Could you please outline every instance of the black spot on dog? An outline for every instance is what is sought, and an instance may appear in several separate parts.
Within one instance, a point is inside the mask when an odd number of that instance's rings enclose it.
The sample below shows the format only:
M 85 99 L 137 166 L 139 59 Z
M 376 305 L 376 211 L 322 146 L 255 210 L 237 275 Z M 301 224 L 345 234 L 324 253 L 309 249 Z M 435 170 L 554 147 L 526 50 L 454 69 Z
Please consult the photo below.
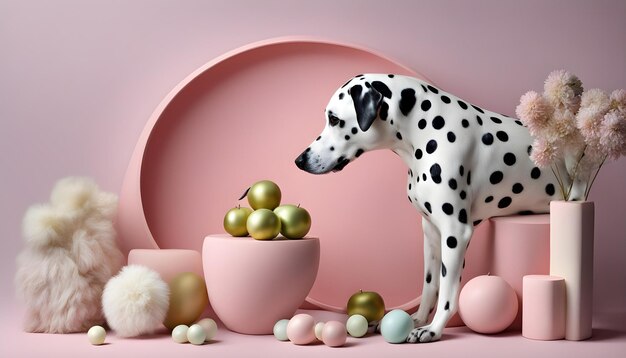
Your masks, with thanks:
M 448 181 L 448 183 L 449 187 L 453 190 L 456 190 L 457 188 L 457 181 L 453 178 Z
M 545 192 L 550 196 L 554 195 L 555 193 L 555 188 L 553 184 L 551 183 L 549 184 L 547 184 L 545 188 Z
M 442 95 L 441 98 L 442 102 L 447 103 L 445 104 L 449 104 L 451 102 L 450 98 L 444 95 Z
M 340 93 L 338 97 L 340 101 L 341 100 L 342 100 L 344 96 L 344 93 Z
M 340 128 L 344 128 L 344 127 L 346 123 L 344 120 L 340 120 L 339 122 L 339 126 Z
M 493 135 L 490 133 L 485 133 L 482 137 L 481 139 L 482 141 L 485 145 L 489 145 L 493 144 L 494 140 Z
M 460 193 L 460 198 L 463 200 L 465 200 L 466 196 L 466 193 L 463 189 Z
M 519 212 L 518 211 L 518 215 L 532 215 L 535 213 L 532 211 L 528 210 L 524 210 Z
M 460 223 L 466 224 L 467 222 L 467 214 L 465 209 L 461 209 L 459 212 L 459 216 L 458 217 Z
M 422 176 L 422 180 L 425 181 L 427 180 L 427 177 L 425 173 L 423 173 Z
M 490 118 L 493 122 L 497 124 L 501 124 L 502 122 L 502 120 L 496 117 L 490 117 Z
M 321 136 L 318 136 L 316 139 L 316 141 L 319 141 L 321 138 Z
M 420 119 L 418 123 L 418 124 L 419 129 L 424 129 L 426 127 L 427 123 L 428 122 L 424 119 Z
M 358 133 L 358 129 L 355 127 L 354 126 L 351 130 L 351 132 L 354 136 L 355 135 Z
M 401 98 L 399 103 L 399 107 L 401 112 L 404 116 L 407 116 L 413 108 L 416 102 L 415 90 L 411 88 L 407 88 L 401 91 Z
M 384 83 L 379 81 L 373 81 L 371 86 L 375 89 L 385 97 L 387 98 L 391 98 L 392 97 L 392 93 L 388 86 Z
M 532 150 L 532 146 L 530 144 L 527 149 L 527 154 L 530 156 Z
M 343 88 L 349 84 L 352 80 L 351 78 L 350 80 L 349 80 L 342 85 L 341 88 Z
M 442 205 L 442 209 L 444 213 L 448 215 L 452 215 L 454 210 L 452 205 L 449 203 L 445 203 Z
M 369 82 L 365 82 L 365 86 L 366 88 L 370 88 L 371 86 Z
M 463 127 L 465 128 L 469 127 L 469 121 L 466 120 L 468 119 L 463 119 L 462 122 L 461 121 Z
M 357 158 L 361 156 L 364 152 L 364 150 L 362 149 L 358 149 L 355 154 L 355 158 L 356 156 Z
M 394 75 L 392 74 L 388 74 L 389 79 L 390 78 L 394 78 Z
M 500 183 L 503 179 L 503 173 L 500 171 L 494 171 L 490 176 L 489 180 L 491 184 L 495 184 L 493 185 Z
M 407 196 L 408 200 L 412 203 L 412 198 L 411 200 L 410 196 Z
M 450 304 L 448 300 L 445 305 L 444 310 L 449 310 L 449 309 Z M 431 333 L 433 333 L 432 331 Z
M 445 265 L 442 261 L 442 264 L 441 273 L 444 278 L 447 274 L 447 270 Z
M 511 204 L 512 200 L 511 198 L 507 196 L 508 197 L 503 197 L 503 198 L 499 200 L 498 205 L 497 203 L 498 208 L 502 209 L 507 207 Z
M 432 154 L 437 149 L 438 145 L 436 141 L 436 140 L 433 139 L 428 142 L 426 146 L 426 151 L 428 154 Z
M 514 194 L 518 194 L 522 192 L 524 188 L 522 184 L 520 183 L 515 183 L 512 187 L 512 191 Z
M 477 111 L 483 114 L 484 114 L 484 111 L 480 108 L 474 105 L 471 106 Z
M 428 212 L 432 214 L 432 211 L 431 206 L 429 202 L 425 202 L 424 205 Z
M 424 92 L 428 92 L 427 88 L 423 85 L 421 85 L 422 88 Z
M 415 154 L 415 158 L 418 159 L 418 160 L 422 158 L 423 154 L 423 153 L 421 149 L 416 149 Z
M 350 139 L 350 136 L 349 135 L 345 135 L 344 138 L 346 141 Z
M 335 147 L 334 149 L 334 146 L 331 146 L 330 149 L 330 151 L 334 151 Z
M 467 110 L 468 108 L 467 104 L 464 102 L 460 100 L 456 101 L 463 110 Z
M 359 74 L 355 76 L 355 78 L 359 78 L 364 77 L 364 74 Z
M 442 179 L 441 178 L 441 167 L 439 164 L 435 163 L 430 168 L 430 174 L 433 181 L 438 184 L 441 183 Z
M 423 100 L 420 106 L 423 112 L 424 111 L 428 111 L 431 107 L 431 102 L 428 100 Z
M 496 134 L 497 138 L 503 142 L 507 142 L 509 138 L 506 132 L 502 131 L 498 131 Z
M 430 272 L 427 272 L 426 279 L 425 279 L 428 284 L 431 282 L 432 278 L 432 276 Z
M 467 181 L 467 185 L 471 185 L 471 171 L 468 171 Z
M 438 89 L 430 85 L 427 85 L 427 88 L 432 92 L 435 94 L 438 94 Z
M 519 126 L 523 126 L 523 123 L 521 121 L 517 120 L 515 120 L 515 123 L 519 125 Z
M 493 201 L 494 197 L 493 196 L 489 196 L 487 197 L 486 197 L 484 201 L 486 202 L 484 203 L 489 203 Z
M 455 142 L 456 138 L 455 134 L 452 132 L 448 132 L 447 134 L 447 138 L 450 143 L 451 143 Z
M 538 167 L 534 167 L 531 171 L 531 175 L 530 173 L 532 179 L 538 179 L 540 177 L 541 173 L 540 169 Z
M 400 132 L 396 132 L 396 135 L 397 139 L 402 140 L 402 136 Z
M 435 116 L 432 122 L 432 125 L 434 129 L 438 130 L 442 128 L 445 124 L 445 120 L 440 116 Z
M 410 184 L 409 182 L 408 189 L 411 190 L 412 186 L 411 182 Z
M 477 115 L 476 118 L 477 122 L 481 127 L 483 124 L 483 122 L 481 117 Z
M 516 156 L 512 153 L 509 152 L 505 154 L 503 158 L 505 164 L 509 166 L 511 166 L 515 164 L 516 162 Z
M 464 174 L 464 168 L 462 164 L 459 168 L 459 172 L 460 176 L 463 176 Z
M 381 103 L 381 107 L 379 113 L 380 118 L 384 121 L 387 120 L 388 116 L 389 105 L 385 102 L 384 101 Z
M 394 120 L 392 118 L 390 121 L 391 126 L 392 125 L 394 124 Z

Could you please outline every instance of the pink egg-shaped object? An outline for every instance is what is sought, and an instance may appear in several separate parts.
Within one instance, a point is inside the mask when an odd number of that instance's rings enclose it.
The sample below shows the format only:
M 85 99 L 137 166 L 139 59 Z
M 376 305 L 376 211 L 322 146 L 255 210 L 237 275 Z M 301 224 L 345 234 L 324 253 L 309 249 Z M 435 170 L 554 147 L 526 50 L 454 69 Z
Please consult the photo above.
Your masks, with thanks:
M 518 301 L 516 293 L 509 283 L 500 277 L 496 276 L 478 276 L 467 283 L 462 290 L 459 299 L 459 312 L 462 319 L 469 328 L 478 333 L 491 334 L 500 332 L 506 329 L 514 320 L 518 311 Z
M 347 337 L 347 332 L 346 327 L 343 323 L 336 321 L 330 321 L 325 324 L 322 333 L 322 340 L 324 344 L 330 347 L 337 347 L 342 346 L 346 343 Z
M 316 339 L 314 332 L 315 320 L 311 315 L 305 314 L 297 314 L 290 320 L 287 326 L 287 336 L 289 340 L 293 343 L 297 345 L 305 345 L 311 343 Z

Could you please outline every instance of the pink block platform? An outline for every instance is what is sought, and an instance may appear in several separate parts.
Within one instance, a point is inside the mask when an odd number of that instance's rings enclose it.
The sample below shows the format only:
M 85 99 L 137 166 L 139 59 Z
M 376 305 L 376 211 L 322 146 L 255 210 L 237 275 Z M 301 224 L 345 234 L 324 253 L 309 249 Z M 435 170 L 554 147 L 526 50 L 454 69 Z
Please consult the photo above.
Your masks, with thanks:
M 545 275 L 528 275 L 523 277 L 523 304 L 522 335 L 527 338 L 539 340 L 555 340 L 565 338 L 565 333 L 566 298 L 565 291 L 565 280 L 560 277 Z

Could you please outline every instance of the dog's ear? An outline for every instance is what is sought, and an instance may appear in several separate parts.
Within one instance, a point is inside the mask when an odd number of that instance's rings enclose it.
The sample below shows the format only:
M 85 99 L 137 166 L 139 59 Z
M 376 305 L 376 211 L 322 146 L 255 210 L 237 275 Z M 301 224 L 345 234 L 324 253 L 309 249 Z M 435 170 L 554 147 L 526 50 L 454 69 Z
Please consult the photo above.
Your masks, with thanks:
M 364 91 L 362 85 L 356 85 L 350 88 L 350 94 L 353 100 L 357 118 L 358 125 L 362 131 L 367 131 L 370 127 L 377 116 L 378 111 L 381 107 L 383 95 L 370 86 Z

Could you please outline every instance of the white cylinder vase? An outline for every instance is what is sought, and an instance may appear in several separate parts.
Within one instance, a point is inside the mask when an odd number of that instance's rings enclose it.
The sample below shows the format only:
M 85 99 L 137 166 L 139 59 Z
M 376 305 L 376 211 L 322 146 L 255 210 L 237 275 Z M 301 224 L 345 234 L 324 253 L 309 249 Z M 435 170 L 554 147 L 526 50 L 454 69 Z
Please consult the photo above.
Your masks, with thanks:
M 592 336 L 592 311 L 593 277 L 594 209 L 594 202 L 558 201 L 552 201 L 550 205 L 550 275 L 563 277 L 565 279 L 566 303 L 565 339 L 576 341 L 588 339 Z

